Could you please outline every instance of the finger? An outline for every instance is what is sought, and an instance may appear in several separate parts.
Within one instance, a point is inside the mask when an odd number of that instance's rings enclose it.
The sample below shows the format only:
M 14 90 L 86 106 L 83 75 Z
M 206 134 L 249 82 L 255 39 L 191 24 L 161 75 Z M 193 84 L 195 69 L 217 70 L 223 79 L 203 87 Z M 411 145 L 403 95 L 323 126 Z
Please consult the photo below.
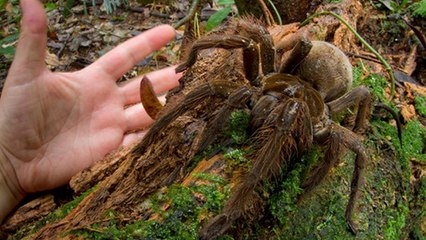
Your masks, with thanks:
M 28 77 L 22 77 L 12 78 L 16 81 L 26 82 L 32 80 L 46 70 L 45 59 L 47 40 L 47 21 L 42 4 L 37 0 L 21 0 L 20 4 L 22 9 L 23 15 L 21 22 L 21 30 L 16 50 L 15 58 L 10 70 L 13 73 L 20 73 L 24 72 Z
M 122 145 L 129 145 L 136 142 L 141 140 L 145 135 L 147 131 L 148 130 L 143 130 L 145 131 L 141 131 L 129 133 L 124 136 L 123 140 Z
M 89 67 L 94 68 L 101 68 L 106 74 L 110 75 L 115 79 L 119 78 L 133 67 L 137 63 L 154 51 L 159 49 L 165 45 L 175 37 L 175 29 L 168 25 L 162 25 L 146 31 L 139 35 L 121 44 L 103 56 Z
M 147 75 L 153 86 L 155 94 L 162 94 L 171 89 L 179 85 L 179 80 L 182 75 L 181 73 L 177 74 L 175 72 L 175 66 L 152 72 Z M 120 90 L 125 98 L 125 105 L 133 104 L 140 102 L 139 87 L 142 76 L 137 77 L 132 79 L 120 86 Z
M 150 118 L 148 114 L 140 103 L 129 107 L 124 110 L 127 125 L 126 132 L 133 131 L 149 127 L 154 121 L 152 118 Z M 166 98 L 163 96 L 159 98 L 159 99 L 162 104 L 166 103 Z
M 145 128 L 151 125 L 154 121 L 153 119 L 149 117 L 149 116 L 143 107 L 142 104 L 136 104 L 132 106 L 125 109 L 125 115 L 127 126 L 126 131 L 133 131 Z M 165 102 L 165 98 L 164 96 L 159 98 L 160 102 L 164 103 Z

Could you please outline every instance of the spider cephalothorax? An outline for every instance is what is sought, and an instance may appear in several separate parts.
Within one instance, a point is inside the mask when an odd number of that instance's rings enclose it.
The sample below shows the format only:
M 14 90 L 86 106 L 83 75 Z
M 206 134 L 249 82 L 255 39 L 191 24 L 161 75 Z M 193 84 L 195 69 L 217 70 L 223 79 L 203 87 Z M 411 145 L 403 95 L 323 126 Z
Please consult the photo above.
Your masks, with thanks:
M 254 191 L 261 181 L 269 179 L 280 174 L 281 167 L 290 157 L 298 155 L 309 149 L 314 143 L 325 146 L 325 157 L 302 186 L 307 192 L 319 183 L 339 160 L 342 146 L 348 148 L 357 154 L 352 182 L 350 198 L 346 211 L 346 219 L 352 231 L 357 231 L 352 220 L 355 204 L 363 178 L 363 172 L 367 158 L 365 150 L 355 133 L 364 128 L 370 102 L 369 90 L 361 86 L 347 92 L 352 83 L 352 69 L 348 60 L 340 50 L 328 43 L 301 39 L 294 46 L 282 59 L 277 59 L 271 36 L 263 26 L 252 21 L 239 20 L 230 24 L 229 31 L 209 35 L 195 42 L 190 51 L 187 60 L 175 70 L 182 73 L 196 63 L 199 51 L 210 48 L 235 49 L 242 49 L 244 81 L 233 82 L 225 79 L 201 83 L 198 87 L 186 94 L 182 101 L 173 108 L 162 114 L 139 145 L 137 149 L 144 149 L 154 141 L 157 134 L 179 116 L 198 105 L 200 101 L 209 98 L 223 99 L 223 104 L 214 117 L 210 119 L 198 143 L 197 151 L 201 151 L 214 141 L 219 132 L 223 129 L 231 113 L 237 109 L 248 108 L 250 112 L 250 129 L 253 141 L 253 166 L 233 189 L 231 197 L 226 204 L 222 213 L 209 221 L 199 232 L 201 239 L 213 238 L 223 234 L 252 204 Z M 354 130 L 350 131 L 332 122 L 330 115 L 359 104 Z M 145 96 L 141 99 L 151 116 L 156 117 L 159 106 L 155 97 L 145 97 L 153 94 L 149 89 L 149 81 L 145 78 L 141 84 L 141 91 Z M 148 109 L 153 106 L 154 111 Z

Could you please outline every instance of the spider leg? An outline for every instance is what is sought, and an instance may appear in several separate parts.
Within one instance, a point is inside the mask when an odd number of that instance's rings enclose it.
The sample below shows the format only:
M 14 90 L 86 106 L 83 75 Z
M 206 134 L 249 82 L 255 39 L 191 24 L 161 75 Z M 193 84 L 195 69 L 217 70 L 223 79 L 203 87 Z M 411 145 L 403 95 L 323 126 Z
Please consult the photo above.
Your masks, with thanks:
M 133 148 L 132 153 L 136 154 L 140 154 L 150 145 L 155 141 L 156 137 L 158 137 L 160 132 L 171 123 L 171 122 L 184 113 L 189 110 L 192 109 L 207 98 L 218 96 L 224 98 L 228 97 L 232 91 L 238 87 L 238 85 L 232 82 L 221 80 L 205 83 L 199 86 L 194 90 L 188 93 L 183 100 L 174 108 L 165 114 L 155 122 L 147 133 L 142 140 Z
M 310 194 L 313 189 L 321 183 L 332 167 L 336 165 L 339 159 L 340 155 L 342 151 L 341 146 L 342 139 L 339 139 L 340 135 L 333 131 L 330 131 L 327 137 L 328 140 L 324 158 L 319 161 L 319 165 L 313 170 L 308 174 L 310 175 L 301 186 L 305 191 L 299 196 L 299 200 Z
M 153 87 L 148 77 L 144 76 L 141 81 L 140 86 L 140 96 L 141 102 L 148 115 L 153 119 L 154 119 L 155 121 L 156 117 L 163 107 L 163 106 L 158 99 L 153 89 Z
M 301 197 L 305 196 L 316 186 L 323 180 L 331 168 L 335 166 L 339 160 L 340 155 L 342 151 L 342 145 L 356 153 L 355 165 L 351 185 L 351 192 L 345 215 L 347 223 L 352 232 L 356 235 L 357 229 L 352 217 L 354 212 L 355 204 L 360 195 L 359 188 L 363 185 L 364 179 L 364 172 L 367 160 L 367 155 L 364 146 L 355 133 L 347 129 L 336 124 L 332 124 L 330 132 L 328 145 L 325 156 L 320 166 L 319 166 L 311 173 L 311 177 L 306 180 L 302 185 L 305 190 Z
M 287 56 L 283 61 L 280 67 L 279 73 L 292 73 L 293 71 L 302 61 L 309 53 L 312 47 L 312 44 L 307 38 L 301 37 L 294 47 L 291 49 Z
M 277 96 L 274 91 L 273 93 L 268 93 L 259 98 L 259 99 L 251 111 L 250 116 L 250 123 L 251 129 L 258 129 L 265 121 L 267 117 L 276 105 L 278 103 L 280 96 Z
M 366 125 L 366 121 L 369 117 L 371 104 L 371 96 L 369 91 L 367 87 L 362 86 L 358 86 L 351 91 L 336 99 L 330 102 L 326 103 L 329 108 L 331 114 L 337 113 L 354 105 L 358 103 L 358 110 L 353 131 L 356 133 L 361 133 L 365 129 Z
M 309 120 L 309 110 L 307 105 L 302 101 L 298 99 L 289 99 L 281 103 L 271 112 L 263 125 L 255 134 L 255 138 L 260 149 L 258 150 L 251 171 L 243 176 L 240 182 L 235 188 L 231 197 L 226 204 L 223 213 L 213 218 L 200 230 L 199 235 L 201 239 L 208 239 L 215 238 L 225 233 L 234 222 L 243 215 L 246 209 L 252 206 L 255 195 L 254 191 L 261 181 L 277 175 L 281 172 L 281 166 L 284 161 L 302 149 L 298 149 L 299 142 L 303 142 L 302 146 L 309 146 L 312 142 L 312 127 Z M 303 122 L 308 124 L 308 126 L 304 126 Z
M 253 24 L 253 21 L 240 21 L 237 26 L 240 30 L 240 34 L 248 37 L 255 40 L 255 42 L 259 43 L 260 53 L 261 57 L 262 71 L 264 75 L 268 75 L 270 73 L 275 72 L 275 49 L 272 38 L 267 29 L 261 24 Z
M 197 149 L 197 153 L 203 150 L 215 140 L 217 135 L 216 133 L 221 132 L 225 127 L 231 114 L 235 109 L 240 108 L 243 104 L 247 102 L 252 95 L 249 89 L 245 86 L 243 86 L 233 92 L 229 95 L 227 100 L 220 110 L 218 114 L 208 123 L 206 129 L 202 134 L 203 135 Z
M 355 204 L 360 194 L 359 188 L 364 184 L 364 172 L 366 165 L 367 159 L 367 155 L 364 146 L 355 133 L 343 127 L 334 124 L 334 130 L 339 136 L 344 146 L 355 152 L 357 156 L 355 160 L 355 164 L 353 174 L 351 185 L 351 191 L 349 201 L 346 210 L 346 220 L 348 225 L 353 233 L 356 234 L 357 230 L 356 226 L 352 218 L 354 211 Z
M 259 51 L 257 46 L 255 42 L 249 38 L 241 36 L 235 35 L 224 36 L 212 35 L 213 36 L 208 36 L 195 42 L 190 51 L 187 60 L 176 68 L 176 73 L 181 72 L 185 70 L 195 64 L 197 57 L 199 51 L 204 49 L 213 48 L 233 49 L 242 48 L 243 50 L 243 60 L 245 75 L 248 80 L 254 85 L 258 85 L 257 81 L 255 81 L 259 75 Z

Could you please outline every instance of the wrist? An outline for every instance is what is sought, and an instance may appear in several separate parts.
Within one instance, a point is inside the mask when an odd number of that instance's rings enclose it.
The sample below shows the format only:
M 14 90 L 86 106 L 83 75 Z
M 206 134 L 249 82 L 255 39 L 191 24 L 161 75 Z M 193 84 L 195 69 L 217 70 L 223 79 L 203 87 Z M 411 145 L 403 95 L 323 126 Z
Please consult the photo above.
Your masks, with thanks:
M 21 188 L 18 181 L 15 170 L 10 162 L 7 158 L 4 152 L 0 151 L 0 225 L 6 217 L 19 203 L 25 196 L 24 192 Z

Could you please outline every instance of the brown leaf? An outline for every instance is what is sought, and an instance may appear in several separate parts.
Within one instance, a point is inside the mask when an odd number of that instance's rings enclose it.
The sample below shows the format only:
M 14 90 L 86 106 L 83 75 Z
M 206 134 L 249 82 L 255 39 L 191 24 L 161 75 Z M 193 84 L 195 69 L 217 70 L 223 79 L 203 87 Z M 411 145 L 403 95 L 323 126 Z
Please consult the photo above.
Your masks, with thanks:
M 417 51 L 417 45 L 414 45 L 414 46 L 411 50 L 409 55 L 408 56 L 406 60 L 406 63 L 403 70 L 406 74 L 411 76 L 415 70 L 417 65 L 416 61 Z
M 406 82 L 403 84 L 406 86 L 407 90 L 407 92 L 412 91 L 416 92 L 416 93 L 421 95 L 425 97 L 426 97 L 426 87 L 410 83 Z
M 47 51 L 46 54 L 45 63 L 50 67 L 56 67 L 61 65 L 61 63 L 57 56 L 54 54 Z
M 412 120 L 416 115 L 415 107 L 413 105 L 405 103 L 403 103 L 401 107 L 401 114 L 406 121 Z

